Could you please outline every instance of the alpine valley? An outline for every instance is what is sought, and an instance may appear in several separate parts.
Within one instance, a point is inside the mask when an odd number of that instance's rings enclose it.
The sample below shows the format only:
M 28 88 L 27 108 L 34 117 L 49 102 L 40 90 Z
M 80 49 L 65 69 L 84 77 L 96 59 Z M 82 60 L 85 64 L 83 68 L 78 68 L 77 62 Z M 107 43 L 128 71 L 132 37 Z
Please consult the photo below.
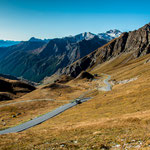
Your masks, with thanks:
M 150 55 L 150 22 L 137 30 L 122 33 L 117 30 L 111 30 L 107 32 L 96 35 L 88 32 L 73 36 L 62 38 L 41 40 L 33 37 L 29 40 L 10 47 L 1 47 L 0 50 L 0 149 L 4 150 L 29 149 L 33 149 L 46 150 L 50 149 L 57 150 L 88 150 L 86 149 L 95 150 L 150 150 Z M 41 83 L 28 82 L 28 80 L 36 81 Z
M 111 40 L 117 37 L 121 34 L 121 31 L 117 30 L 110 30 L 105 33 L 95 34 L 88 32 L 83 33 L 75 36 L 63 37 L 65 38 L 47 39 L 43 40 L 32 37 L 29 41 L 23 41 L 16 45 L 11 46 L 7 47 L 0 47 L 0 73 L 3 74 L 7 74 L 12 75 L 17 77 L 21 77 L 35 82 L 39 82 L 47 76 L 51 76 L 53 74 L 59 69 L 61 69 L 92 52 L 96 49 L 102 46 Z

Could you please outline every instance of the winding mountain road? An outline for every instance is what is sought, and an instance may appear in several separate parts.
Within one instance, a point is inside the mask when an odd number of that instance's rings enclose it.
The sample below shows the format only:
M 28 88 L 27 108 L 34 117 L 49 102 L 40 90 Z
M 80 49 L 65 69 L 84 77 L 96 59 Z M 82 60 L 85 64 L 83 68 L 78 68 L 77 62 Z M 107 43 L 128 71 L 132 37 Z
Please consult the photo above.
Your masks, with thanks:
M 27 130 L 27 129 L 42 123 L 43 122 L 58 115 L 63 112 L 70 108 L 71 108 L 81 103 L 85 102 L 91 99 L 92 98 L 82 98 L 84 99 L 79 99 L 77 100 L 81 102 L 79 103 L 76 100 L 70 103 L 64 105 L 54 110 L 39 117 L 35 118 L 34 119 L 29 121 L 17 126 L 3 130 L 0 131 L 0 135 L 5 134 L 19 132 L 26 130 Z
M 81 98 L 81 97 L 77 99 L 70 103 L 64 105 L 56 109 L 41 116 L 33 119 L 34 120 L 31 120 L 17 126 L 3 130 L 0 131 L 0 135 L 5 134 L 19 132 L 26 130 L 32 127 L 42 123 L 43 122 L 58 115 L 63 112 L 79 104 L 87 101 L 91 99 L 92 98 Z M 108 82 L 111 78 L 111 76 L 110 75 L 106 75 L 107 77 L 103 82 L 107 85 L 99 88 L 97 89 L 101 90 L 106 91 L 111 91 L 112 89 L 112 87 L 110 83 Z M 35 101 L 37 100 L 28 100 L 29 101 L 27 102 Z M 10 104 L 5 104 L 5 106 L 12 104 L 11 102 Z M 49 99 L 50 101 L 54 101 L 53 99 Z M 16 102 L 14 103 L 13 104 L 19 103 L 20 102 Z M 28 101 L 22 101 L 22 102 L 26 102 Z M 105 75 L 104 73 L 103 75 Z M 3 107 L 2 105 L 1 107 Z
M 110 75 L 106 75 L 108 76 L 107 79 L 104 80 L 105 85 L 106 83 L 105 91 L 111 91 L 112 89 L 112 87 L 110 83 L 108 82 L 111 78 L 111 76 Z
M 111 76 L 110 75 L 102 74 L 107 76 L 106 80 L 105 78 L 103 82 L 105 83 L 103 84 L 105 84 L 107 85 L 99 88 L 98 89 L 98 90 L 105 91 L 111 91 L 112 89 L 112 85 L 108 82 L 111 78 Z

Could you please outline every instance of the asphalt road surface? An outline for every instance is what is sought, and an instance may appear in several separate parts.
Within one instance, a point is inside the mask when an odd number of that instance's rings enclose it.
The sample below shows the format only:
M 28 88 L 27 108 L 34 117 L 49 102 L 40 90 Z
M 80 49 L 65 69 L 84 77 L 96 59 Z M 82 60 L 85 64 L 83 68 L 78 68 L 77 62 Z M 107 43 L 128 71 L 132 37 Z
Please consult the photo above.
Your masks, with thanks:
M 78 103 L 75 101 L 72 102 L 67 104 L 66 104 L 56 109 L 55 110 L 43 115 L 39 117 L 35 118 L 34 119 L 19 125 L 14 127 L 3 130 L 0 131 L 0 135 L 5 134 L 19 132 L 26 130 L 27 130 L 27 129 L 42 123 L 43 122 L 58 115 L 66 110 L 71 108 L 79 104 L 80 103 Z M 85 98 L 78 100 L 82 103 L 91 99 L 92 98 Z

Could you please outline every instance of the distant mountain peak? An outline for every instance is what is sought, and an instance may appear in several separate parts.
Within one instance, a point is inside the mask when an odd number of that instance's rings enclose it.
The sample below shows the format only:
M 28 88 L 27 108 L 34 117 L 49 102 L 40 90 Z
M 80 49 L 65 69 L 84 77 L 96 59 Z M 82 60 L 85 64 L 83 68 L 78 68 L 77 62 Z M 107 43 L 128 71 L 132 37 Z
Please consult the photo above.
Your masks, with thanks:
M 121 31 L 117 29 L 112 29 L 106 32 L 107 33 L 115 33 L 116 34 L 121 33 Z
M 82 33 L 82 36 L 87 40 L 89 40 L 95 37 L 96 35 L 90 32 L 86 32 Z
M 150 23 L 147 24 L 140 29 L 149 30 L 150 30 Z
M 45 42 L 47 43 L 51 40 L 49 39 L 45 39 L 43 40 L 38 38 L 32 37 L 28 40 L 31 42 Z
M 85 36 L 96 35 L 90 32 L 83 32 L 82 35 Z
M 110 36 L 115 38 L 120 36 L 122 33 L 120 30 L 114 29 L 112 30 L 110 30 L 105 33 L 109 35 L 110 35 Z
M 29 40 L 29 41 L 36 42 L 42 41 L 43 40 L 33 37 L 32 36 Z
M 104 33 L 100 33 L 98 34 L 99 38 L 106 39 L 109 41 L 120 36 L 122 33 L 120 30 L 116 29 L 112 29 Z
M 72 36 L 64 37 L 63 39 L 67 38 L 68 39 L 72 40 L 74 42 L 78 42 L 84 40 L 90 40 L 96 37 L 97 37 L 102 40 L 106 40 L 109 41 L 115 38 L 120 36 L 122 33 L 120 30 L 114 29 L 112 30 L 110 30 L 104 33 L 95 34 L 90 32 L 85 32 L 78 34 L 74 36 Z
M 93 39 L 96 35 L 90 32 L 83 32 L 85 33 L 81 33 L 77 35 L 71 37 L 77 40 L 75 41 L 79 41 L 77 42 L 84 40 L 89 40 Z

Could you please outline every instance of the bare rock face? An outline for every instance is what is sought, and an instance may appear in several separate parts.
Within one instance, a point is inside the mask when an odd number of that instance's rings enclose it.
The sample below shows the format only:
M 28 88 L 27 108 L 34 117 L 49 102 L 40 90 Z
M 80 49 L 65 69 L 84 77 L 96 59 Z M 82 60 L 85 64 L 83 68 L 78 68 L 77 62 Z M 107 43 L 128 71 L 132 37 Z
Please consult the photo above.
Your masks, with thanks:
M 99 48 L 93 52 L 79 60 L 61 70 L 60 70 L 56 73 L 62 75 L 62 74 L 69 75 L 73 77 L 77 77 L 81 72 L 86 70 L 86 69 L 90 68 L 94 65 L 100 64 L 111 59 L 112 58 L 124 53 L 132 52 L 133 54 L 133 59 L 138 57 L 143 56 L 150 53 L 150 23 L 137 30 L 127 33 L 128 32 L 123 33 L 120 37 L 115 39 L 103 46 Z
M 78 61 L 68 66 L 61 71 L 60 74 L 65 74 L 69 75 L 73 77 L 77 77 L 80 73 L 88 68 L 88 66 L 90 66 L 92 62 L 92 59 L 86 56 L 87 57 L 85 57 L 82 59 L 81 59 Z
M 135 51 L 135 56 L 137 57 L 142 56 L 149 53 L 150 49 L 150 23 L 146 25 L 138 30 L 136 30 L 132 32 L 130 32 L 126 43 L 125 50 L 128 51 Z

